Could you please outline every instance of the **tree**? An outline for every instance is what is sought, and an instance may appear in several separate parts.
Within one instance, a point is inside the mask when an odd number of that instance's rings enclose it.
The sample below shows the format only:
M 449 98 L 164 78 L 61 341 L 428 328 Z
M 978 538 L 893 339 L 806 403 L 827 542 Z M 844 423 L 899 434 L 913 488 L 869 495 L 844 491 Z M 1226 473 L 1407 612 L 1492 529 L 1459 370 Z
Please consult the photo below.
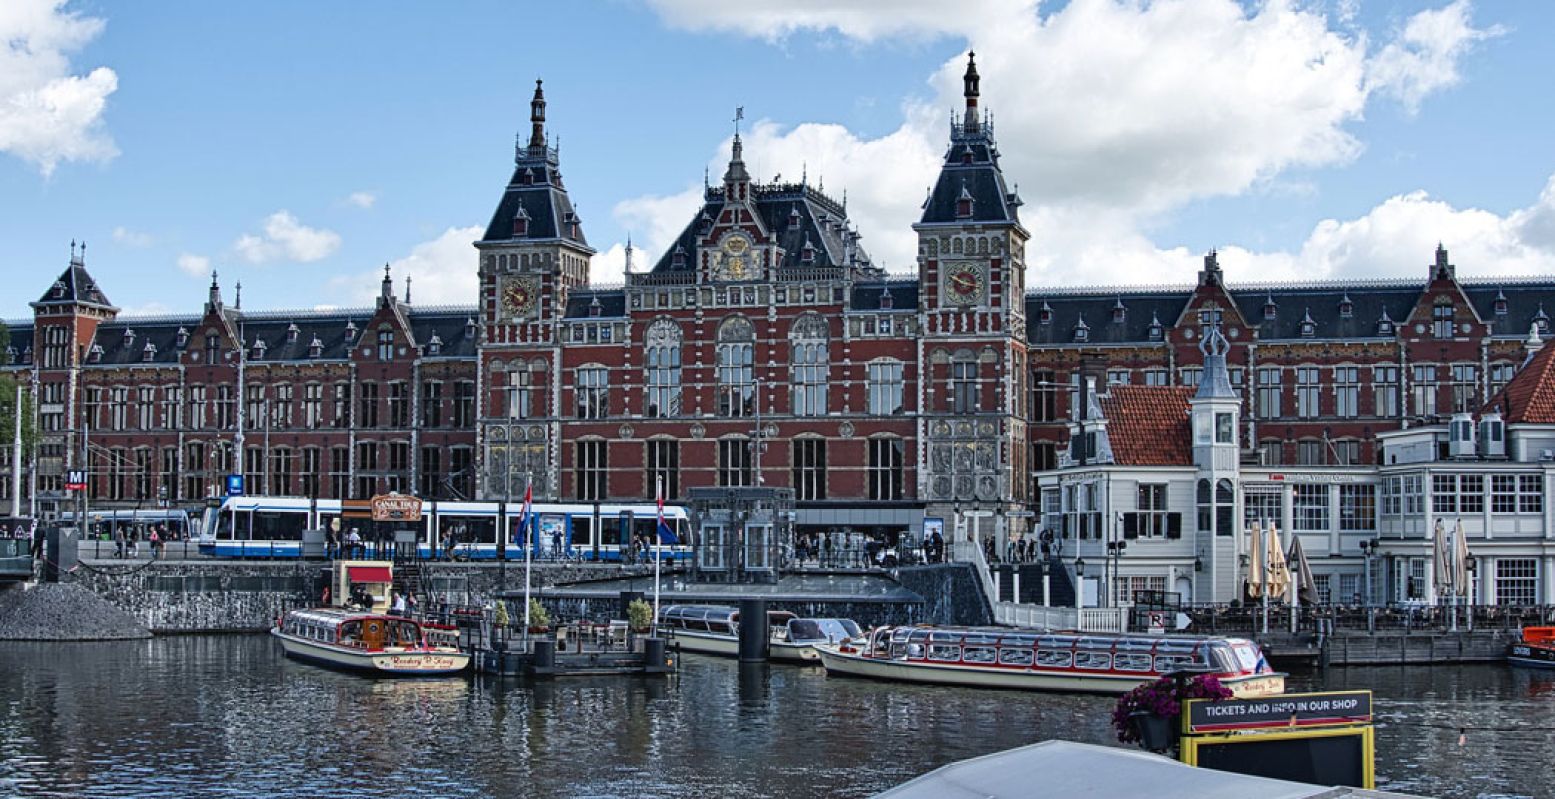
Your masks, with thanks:
M 22 446 L 24 457 L 29 457 L 34 451 L 37 440 L 33 399 L 20 370 L 10 370 L 0 369 L 0 445 L 9 451 L 14 444 L 17 407 L 17 385 L 21 382 Z M 10 331 L 4 323 L 0 321 L 0 353 L 4 352 L 10 342 Z

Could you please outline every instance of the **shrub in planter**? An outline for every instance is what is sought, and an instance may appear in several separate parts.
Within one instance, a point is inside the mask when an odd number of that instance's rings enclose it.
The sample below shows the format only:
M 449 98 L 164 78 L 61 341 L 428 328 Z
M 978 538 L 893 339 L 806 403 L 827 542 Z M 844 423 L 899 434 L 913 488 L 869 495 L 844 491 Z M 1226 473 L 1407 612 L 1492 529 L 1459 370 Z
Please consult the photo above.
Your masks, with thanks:
M 528 607 L 528 623 L 530 631 L 543 631 L 549 629 L 550 623 L 550 619 L 547 611 L 541 603 L 535 599 L 530 599 Z
M 632 630 L 640 632 L 648 630 L 651 626 L 653 613 L 651 605 L 644 600 L 636 599 L 629 603 L 627 607 L 628 622 Z
M 1141 685 L 1120 697 L 1112 714 L 1112 722 L 1119 741 L 1123 743 L 1138 742 L 1147 749 L 1161 751 L 1170 748 L 1176 741 L 1182 701 L 1188 699 L 1223 699 L 1232 697 L 1232 692 L 1211 675 L 1200 675 L 1179 682 L 1176 678 L 1166 677 Z

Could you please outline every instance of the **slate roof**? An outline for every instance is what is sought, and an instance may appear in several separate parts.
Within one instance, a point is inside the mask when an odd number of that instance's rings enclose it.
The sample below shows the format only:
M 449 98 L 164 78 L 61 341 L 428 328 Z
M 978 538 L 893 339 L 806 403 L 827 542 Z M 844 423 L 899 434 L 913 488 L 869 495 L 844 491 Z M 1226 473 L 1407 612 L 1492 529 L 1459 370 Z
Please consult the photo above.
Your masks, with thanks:
M 916 278 L 909 278 L 867 283 L 860 282 L 853 285 L 850 309 L 858 311 L 876 311 L 883 310 L 912 311 L 917 310 L 919 299 L 919 284 Z M 881 296 L 887 293 L 891 295 L 891 306 L 888 310 L 881 307 Z
M 1389 340 L 1396 335 L 1425 290 L 1425 279 L 1327 282 L 1308 284 L 1228 284 L 1225 288 L 1244 317 L 1258 330 L 1261 341 L 1302 340 L 1302 322 L 1311 318 L 1314 339 Z M 1168 286 L 1156 288 L 1047 288 L 1028 291 L 1026 298 L 1028 341 L 1033 344 L 1075 344 L 1074 331 L 1082 316 L 1090 333 L 1087 344 L 1148 342 L 1152 313 L 1167 327 L 1174 323 L 1193 296 L 1194 286 Z M 1521 339 L 1538 319 L 1548 324 L 1555 311 L 1555 278 L 1484 278 L 1459 281 L 1478 316 L 1492 324 L 1495 335 Z M 1112 312 L 1120 302 L 1125 310 L 1124 323 L 1114 323 Z M 1041 323 L 1044 305 L 1051 309 L 1051 323 Z M 1265 320 L 1265 306 L 1273 301 L 1274 318 Z M 1385 333 L 1378 322 L 1390 320 L 1395 331 Z M 1503 300 L 1504 313 L 1496 314 L 1498 298 Z
M 562 239 L 587 247 L 588 243 L 576 211 L 563 184 L 554 149 L 546 148 L 543 155 L 534 149 L 522 150 L 517 158 L 514 172 L 482 238 L 486 242 L 515 240 L 513 221 L 521 208 L 528 218 L 526 239 Z M 573 219 L 577 224 L 568 224 Z
M 351 345 L 358 344 L 375 312 L 371 309 L 344 309 L 325 312 L 263 312 L 239 316 L 251 363 L 256 342 L 263 340 L 266 344 L 263 362 L 285 362 L 347 359 Z M 121 317 L 99 326 L 87 359 L 87 365 L 177 364 L 183 352 L 190 346 L 204 346 L 197 337 L 204 317 L 198 315 L 181 316 Z M 476 308 L 451 306 L 418 310 L 410 308 L 408 316 L 413 334 L 425 357 L 474 358 L 478 332 L 469 322 L 475 319 Z M 31 327 L 12 331 L 13 343 L 23 338 L 30 344 L 32 333 Z M 322 346 L 317 358 L 309 353 L 315 336 Z M 184 347 L 178 347 L 178 333 L 181 328 L 189 333 Z M 435 356 L 430 351 L 430 343 L 435 335 L 441 344 Z M 350 324 L 355 324 L 355 338 L 346 340 Z M 154 345 L 154 354 L 147 361 L 146 344 Z M 294 324 L 298 333 L 293 339 L 288 332 Z
M 1546 343 L 1484 407 L 1485 411 L 1500 411 L 1506 423 L 1555 424 L 1555 347 Z
M 918 224 L 953 224 L 1003 222 L 1018 222 L 1017 210 L 1022 201 L 1007 186 L 998 163 L 998 150 L 993 140 L 991 123 L 982 123 L 976 133 L 969 133 L 961 126 L 953 123 L 950 143 L 939 175 L 923 205 L 923 213 Z M 964 194 L 973 200 L 970 217 L 957 216 L 957 204 Z
M 752 184 L 751 196 L 758 221 L 785 251 L 785 259 L 778 268 L 816 268 L 849 266 L 862 269 L 872 269 L 872 261 L 859 242 L 861 237 L 848 221 L 845 206 L 805 183 L 791 184 Z M 698 243 L 712 228 L 725 206 L 723 187 L 713 187 L 706 190 L 704 204 L 651 269 L 653 273 L 691 271 L 696 268 L 695 254 Z M 807 241 L 814 250 L 813 262 L 803 262 L 803 249 Z M 677 246 L 684 253 L 684 262 L 676 267 L 674 257 Z
M 112 310 L 117 310 L 111 303 L 96 282 L 85 269 L 83 257 L 73 256 L 70 264 L 54 283 L 32 306 L 50 306 L 89 305 Z
M 1116 464 L 1134 466 L 1191 465 L 1192 457 L 1189 418 L 1189 402 L 1195 391 L 1193 387 L 1175 386 L 1138 386 L 1112 385 L 1108 393 L 1098 397 L 1104 417 L 1109 421 L 1107 433 Z
M 599 304 L 599 318 L 620 318 L 626 316 L 626 301 L 624 289 L 600 289 L 598 290 L 574 290 L 568 294 L 565 318 L 572 320 L 593 318 L 592 309 L 597 298 Z

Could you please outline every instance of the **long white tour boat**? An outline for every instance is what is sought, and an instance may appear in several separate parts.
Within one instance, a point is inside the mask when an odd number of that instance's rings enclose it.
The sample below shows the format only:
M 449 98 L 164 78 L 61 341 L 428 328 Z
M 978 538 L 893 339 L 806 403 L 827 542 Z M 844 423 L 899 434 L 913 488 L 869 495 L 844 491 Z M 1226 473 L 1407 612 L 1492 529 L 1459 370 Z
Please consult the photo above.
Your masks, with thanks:
M 740 614 L 737 608 L 725 606 L 676 605 L 663 608 L 660 614 L 660 627 L 683 652 L 733 656 L 739 655 L 739 634 Z M 801 618 L 788 611 L 768 611 L 767 625 L 769 630 L 769 659 L 818 664 L 817 644 L 835 643 L 862 638 L 862 630 L 851 619 Z
M 279 640 L 286 655 L 296 659 L 327 666 L 386 676 L 437 676 L 460 672 L 468 666 L 471 655 L 443 642 L 429 640 L 421 624 L 411 619 L 370 612 L 355 612 L 340 607 L 289 611 L 271 632 Z
M 926 683 L 1068 692 L 1119 694 L 1171 672 L 1190 671 L 1212 675 L 1240 698 L 1283 694 L 1285 674 L 1272 670 L 1255 642 L 1239 638 L 1021 631 L 997 628 L 958 628 L 923 626 L 901 626 L 876 628 L 861 642 L 816 645 L 815 649 L 829 674 Z

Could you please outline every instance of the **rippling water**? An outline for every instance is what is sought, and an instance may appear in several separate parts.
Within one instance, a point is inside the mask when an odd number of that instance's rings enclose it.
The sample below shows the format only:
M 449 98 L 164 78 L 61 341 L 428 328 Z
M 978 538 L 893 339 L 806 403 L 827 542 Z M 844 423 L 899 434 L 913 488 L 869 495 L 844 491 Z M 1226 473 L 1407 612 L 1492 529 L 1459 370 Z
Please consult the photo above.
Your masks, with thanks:
M 793 797 L 866 796 L 954 760 L 1055 737 L 1110 744 L 1109 698 L 921 687 L 825 677 L 821 669 L 780 666 L 741 667 L 734 661 L 687 656 L 678 678 L 575 678 L 537 683 L 459 678 L 429 681 L 376 681 L 287 661 L 266 636 L 165 638 L 124 644 L 0 644 L 0 795 L 138 797 L 308 796 Z M 1549 761 L 1555 750 L 1555 678 L 1489 666 L 1349 669 L 1293 679 L 1293 688 L 1372 688 L 1377 696 L 1379 787 L 1438 796 L 1555 796 Z

